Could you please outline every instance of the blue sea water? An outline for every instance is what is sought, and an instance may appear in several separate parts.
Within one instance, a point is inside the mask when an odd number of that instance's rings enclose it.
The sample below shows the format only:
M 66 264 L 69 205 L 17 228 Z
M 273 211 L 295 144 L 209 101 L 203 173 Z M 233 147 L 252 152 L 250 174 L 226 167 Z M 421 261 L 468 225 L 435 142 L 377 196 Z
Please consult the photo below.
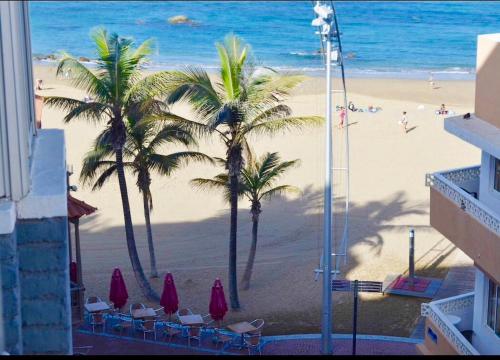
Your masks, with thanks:
M 175 68 L 190 64 L 216 68 L 217 54 L 214 44 L 231 31 L 244 38 L 252 47 L 257 63 L 285 70 L 313 72 L 322 69 L 321 57 L 314 54 L 320 47 L 319 39 L 310 23 L 314 17 L 311 1 L 122 1 L 47 1 L 30 2 L 32 49 L 34 54 L 51 54 L 64 50 L 76 56 L 94 57 L 94 46 L 89 35 L 93 27 L 102 26 L 123 36 L 131 36 L 139 43 L 152 36 L 156 41 L 156 49 L 151 58 L 152 66 L 162 68 Z M 431 71 L 436 79 L 440 76 L 462 77 L 473 76 L 475 61 L 477 35 L 487 33 L 500 32 L 500 2 L 405 2 L 335 2 L 340 25 L 344 52 L 351 55 L 345 62 L 348 74 L 364 76 L 380 76 L 427 77 Z M 168 24 L 167 18 L 182 14 L 198 22 L 196 26 Z

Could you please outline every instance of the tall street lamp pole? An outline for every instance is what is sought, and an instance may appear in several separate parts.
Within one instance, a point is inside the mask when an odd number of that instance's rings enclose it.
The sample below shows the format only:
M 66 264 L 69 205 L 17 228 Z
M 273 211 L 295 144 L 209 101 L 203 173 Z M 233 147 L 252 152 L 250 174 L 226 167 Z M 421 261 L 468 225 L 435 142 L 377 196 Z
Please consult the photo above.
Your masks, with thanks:
M 326 120 L 325 139 L 325 175 L 324 198 L 323 258 L 323 267 L 322 271 L 323 275 L 322 312 L 321 339 L 321 353 L 325 355 L 332 354 L 332 291 L 331 278 L 332 226 L 332 171 L 333 167 L 332 144 L 332 97 L 331 61 L 333 25 L 333 10 L 330 6 L 322 5 L 319 0 L 313 9 L 318 16 L 311 24 L 320 28 L 320 34 L 322 41 L 326 43 L 326 112 L 325 116 Z

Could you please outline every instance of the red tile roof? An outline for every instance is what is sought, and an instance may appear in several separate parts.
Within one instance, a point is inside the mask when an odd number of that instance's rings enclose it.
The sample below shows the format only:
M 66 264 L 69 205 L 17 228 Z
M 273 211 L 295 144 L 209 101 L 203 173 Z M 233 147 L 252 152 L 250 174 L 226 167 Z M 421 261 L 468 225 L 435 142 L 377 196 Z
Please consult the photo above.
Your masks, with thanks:
M 78 219 L 84 215 L 88 215 L 91 214 L 97 210 L 97 208 L 87 204 L 83 201 L 77 199 L 68 194 L 68 217 L 70 220 L 74 220 Z

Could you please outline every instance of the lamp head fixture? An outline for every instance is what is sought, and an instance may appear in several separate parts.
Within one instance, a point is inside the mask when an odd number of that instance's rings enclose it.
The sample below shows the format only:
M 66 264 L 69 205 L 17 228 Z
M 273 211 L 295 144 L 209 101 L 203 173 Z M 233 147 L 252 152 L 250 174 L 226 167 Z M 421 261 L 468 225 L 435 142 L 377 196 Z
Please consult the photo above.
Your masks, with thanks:
M 319 17 L 324 19 L 324 20 L 330 17 L 333 13 L 333 9 L 329 6 L 320 4 L 319 1 L 318 1 L 314 7 L 314 11 Z
M 324 18 L 319 17 L 315 18 L 312 22 L 311 25 L 317 27 L 322 26 L 328 24 L 322 19 Z

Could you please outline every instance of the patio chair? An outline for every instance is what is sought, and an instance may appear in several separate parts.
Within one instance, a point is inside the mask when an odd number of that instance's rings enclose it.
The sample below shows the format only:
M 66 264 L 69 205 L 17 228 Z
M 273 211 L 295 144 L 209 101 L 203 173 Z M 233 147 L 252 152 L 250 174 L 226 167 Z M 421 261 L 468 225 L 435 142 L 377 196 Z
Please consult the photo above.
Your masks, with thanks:
M 206 330 L 210 328 L 215 328 L 214 323 L 215 325 L 215 321 L 212 319 L 210 314 L 205 314 L 207 315 L 202 315 L 203 320 L 204 322 L 202 325 L 202 329 L 205 330 Z
M 184 309 L 179 309 L 175 314 L 178 321 L 181 323 L 179 317 L 182 316 L 188 315 L 192 315 L 194 313 L 188 308 L 182 308 Z M 183 325 L 181 325 L 182 327 L 183 336 L 187 336 L 187 326 Z
M 155 315 L 156 313 L 155 317 L 158 319 L 156 320 L 164 320 L 166 321 L 165 313 L 161 311 L 165 308 L 163 307 L 159 307 L 161 308 L 154 309 Z
M 154 309 L 155 313 L 158 315 L 159 315 L 160 311 L 164 309 L 164 307 L 159 307 L 161 308 Z
M 244 342 L 248 349 L 248 354 L 251 355 L 251 350 L 255 350 L 258 351 L 259 355 L 262 355 L 261 350 L 260 343 L 261 345 L 261 334 L 259 333 L 257 334 L 244 334 Z
M 184 309 L 180 309 L 176 312 L 176 316 L 178 317 L 180 316 L 191 315 L 194 313 L 190 310 L 192 309 L 186 308 L 182 308 Z
M 103 332 L 105 323 L 104 314 L 100 312 L 92 312 L 94 313 L 90 313 L 90 325 L 92 325 L 92 332 L 95 332 L 95 327 L 98 326 L 103 326 Z
M 202 327 L 199 325 L 191 325 L 187 327 L 188 346 L 190 346 L 191 339 L 197 340 L 198 342 L 198 346 L 200 345 L 201 341 L 201 333 Z
M 133 321 L 134 328 L 137 330 L 138 328 L 137 329 L 138 324 L 138 320 L 133 319 L 133 318 L 132 314 L 133 310 L 140 309 L 144 309 L 146 308 L 144 304 L 140 303 L 133 303 L 135 304 L 131 304 L 129 308 L 130 316 L 132 317 Z
M 91 296 L 86 298 L 85 304 L 90 304 L 100 302 L 102 301 L 99 297 L 95 296 Z M 89 313 L 85 308 L 85 317 L 86 321 L 90 323 L 91 319 L 90 311 Z
M 265 321 L 262 319 L 256 319 L 249 323 L 252 325 L 256 328 L 256 330 L 248 332 L 248 334 L 252 335 L 261 334 Z
M 146 340 L 146 334 L 149 333 L 153 333 L 154 335 L 154 340 L 156 340 L 156 319 L 153 317 L 149 317 L 142 320 L 139 324 L 139 328 L 143 333 L 143 339 Z
M 135 310 L 140 309 L 144 309 L 147 307 L 144 304 L 140 303 L 135 303 L 130 305 L 129 310 L 129 311 L 132 316 L 132 311 Z
M 230 346 L 237 335 L 222 330 L 218 328 L 214 328 L 214 336 L 212 341 L 215 342 L 216 347 L 216 351 L 219 346 L 219 344 L 222 344 L 221 352 L 225 350 L 226 348 Z
M 167 323 L 163 331 L 163 336 L 166 337 L 168 336 L 169 338 L 169 343 L 171 342 L 173 337 L 181 333 L 182 331 L 176 327 L 171 324 Z
M 120 332 L 120 336 L 122 335 L 123 331 L 124 330 L 128 329 L 130 330 L 133 326 L 133 319 L 130 315 L 118 313 L 117 315 L 118 319 L 117 323 L 113 325 L 113 329 L 115 330 L 119 330 Z

